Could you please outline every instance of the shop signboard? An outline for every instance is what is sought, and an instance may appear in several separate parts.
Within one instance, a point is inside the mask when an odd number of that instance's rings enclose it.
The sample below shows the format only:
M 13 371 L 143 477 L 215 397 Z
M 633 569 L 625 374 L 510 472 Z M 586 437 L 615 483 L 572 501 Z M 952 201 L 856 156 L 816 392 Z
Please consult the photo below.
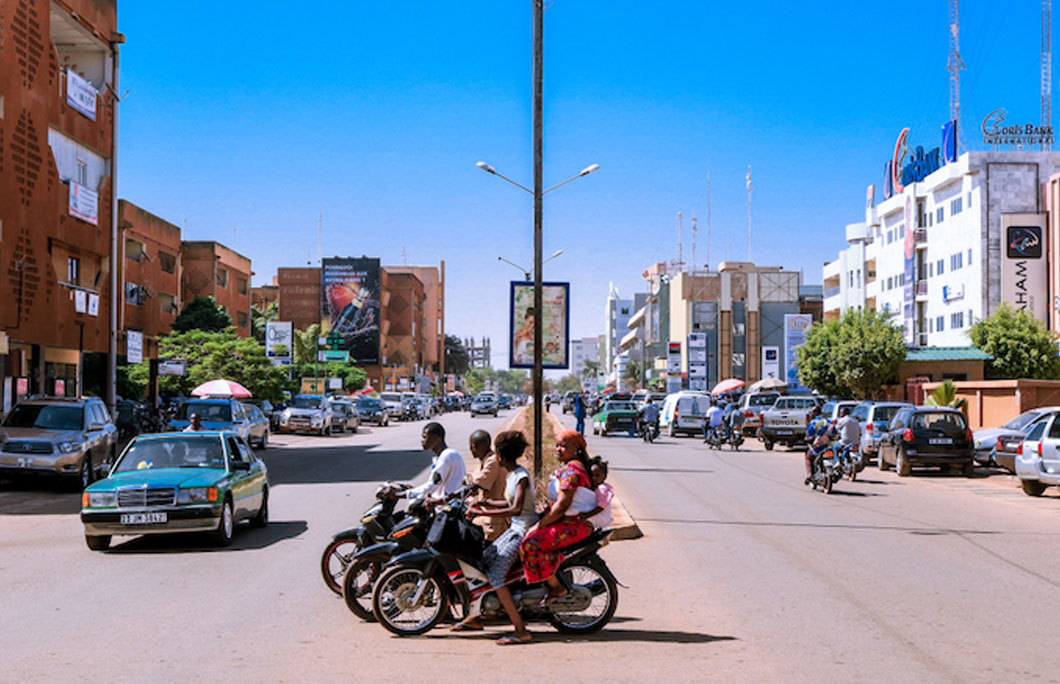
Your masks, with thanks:
M 94 293 L 89 293 L 87 303 L 87 313 L 92 316 L 98 316 L 99 308 L 99 295 Z
M 811 314 L 784 314 L 785 369 L 785 380 L 790 390 L 805 389 L 799 381 L 796 349 L 805 341 L 807 331 L 813 323 Z
M 681 342 L 669 342 L 667 349 L 667 392 L 670 393 L 681 391 L 682 387 L 682 346 Z
M 158 364 L 158 376 L 165 376 L 186 377 L 186 361 L 183 359 L 159 359 Z
M 68 105 L 91 120 L 96 121 L 97 90 L 91 82 L 81 76 L 71 68 L 66 68 L 66 101 Z
M 1046 261 L 1046 214 L 1002 214 L 1002 252 L 1001 275 L 1002 300 L 1011 304 L 1014 308 L 1024 310 L 1043 323 L 1048 323 L 1048 273 Z
M 997 148 L 1001 146 L 1015 146 L 1019 148 L 1029 148 L 1033 146 L 1052 146 L 1054 134 L 1052 126 L 1043 126 L 1030 123 L 1005 125 L 1006 108 L 998 108 L 989 113 L 984 119 L 981 126 L 983 138 L 983 144 Z
M 129 330 L 126 337 L 127 343 L 126 357 L 129 364 L 139 364 L 143 362 L 143 333 L 139 331 L 135 331 Z
M 338 338 L 338 348 L 329 351 L 346 351 L 345 358 L 362 365 L 374 365 L 379 363 L 380 353 L 380 313 L 381 289 L 380 262 L 378 258 L 336 258 L 323 258 L 321 268 L 321 332 L 329 338 Z
M 779 347 L 775 346 L 764 346 L 761 348 L 762 358 L 762 378 L 780 378 L 780 358 Z
M 542 284 L 542 298 L 543 310 L 541 318 L 542 336 L 542 368 L 547 369 L 569 369 L 569 282 L 547 282 Z M 535 323 L 534 300 L 534 286 L 533 282 L 513 281 L 510 286 L 509 341 L 509 368 L 534 368 L 534 327 Z
M 98 192 L 70 180 L 68 194 L 68 211 L 69 215 L 93 225 L 98 225 Z
M 707 353 L 706 347 L 707 343 L 707 336 L 703 333 L 690 333 L 687 340 L 688 348 L 688 369 L 689 389 L 695 391 L 707 391 L 708 378 L 706 361 Z

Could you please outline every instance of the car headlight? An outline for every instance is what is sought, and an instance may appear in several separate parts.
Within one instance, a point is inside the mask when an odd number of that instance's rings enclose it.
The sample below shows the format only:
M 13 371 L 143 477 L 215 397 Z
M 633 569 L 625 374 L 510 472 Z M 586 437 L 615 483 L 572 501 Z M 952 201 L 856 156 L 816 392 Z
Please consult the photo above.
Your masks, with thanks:
M 217 491 L 216 487 L 195 487 L 193 488 L 183 488 L 178 490 L 177 503 L 182 504 L 203 503 L 209 501 L 217 501 Z
M 92 508 L 99 508 L 114 507 L 116 504 L 116 495 L 112 490 L 105 492 L 87 492 L 88 501 L 87 502 L 87 507 Z
M 311 418 L 311 423 L 315 424 L 319 424 L 323 419 L 323 416 L 319 414 L 314 414 Z
M 72 453 L 78 451 L 82 445 L 78 442 L 68 441 L 66 442 L 61 442 L 56 445 L 58 449 L 61 453 Z

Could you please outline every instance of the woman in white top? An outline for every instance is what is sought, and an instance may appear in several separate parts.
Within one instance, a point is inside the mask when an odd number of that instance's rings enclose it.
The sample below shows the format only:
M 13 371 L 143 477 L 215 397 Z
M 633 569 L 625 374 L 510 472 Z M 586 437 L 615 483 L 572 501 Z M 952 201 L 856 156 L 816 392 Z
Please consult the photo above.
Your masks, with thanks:
M 520 544 L 528 529 L 536 523 L 538 518 L 534 508 L 535 497 L 533 481 L 528 471 L 517 463 L 529 445 L 525 436 L 519 431 L 506 431 L 497 435 L 494 441 L 494 447 L 502 465 L 507 472 L 504 500 L 483 500 L 469 507 L 467 516 L 512 516 L 509 528 L 483 551 L 482 564 L 490 583 L 505 609 L 514 627 L 513 633 L 497 640 L 498 645 L 506 645 L 530 642 L 531 637 L 515 605 L 506 583 L 508 573 L 518 556 Z M 453 627 L 453 631 L 480 630 L 482 626 L 478 615 L 469 617 Z

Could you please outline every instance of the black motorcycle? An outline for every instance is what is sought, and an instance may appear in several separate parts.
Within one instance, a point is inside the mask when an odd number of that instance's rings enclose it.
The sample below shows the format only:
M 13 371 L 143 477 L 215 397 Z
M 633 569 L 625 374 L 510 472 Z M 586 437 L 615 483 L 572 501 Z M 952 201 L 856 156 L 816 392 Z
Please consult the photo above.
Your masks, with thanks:
M 638 428 L 642 438 L 645 443 L 652 443 L 659 435 L 659 430 L 658 421 L 647 422 L 642 419 L 638 421 Z
M 484 619 L 501 618 L 507 614 L 482 569 L 480 560 L 481 548 L 453 548 L 451 541 L 443 544 L 435 540 L 437 529 L 431 529 L 432 544 L 397 555 L 391 559 L 375 582 L 372 597 L 373 612 L 385 629 L 399 636 L 420 635 L 430 630 L 449 614 L 451 604 L 459 604 L 463 615 L 480 614 Z M 514 601 L 524 619 L 531 621 L 547 621 L 563 633 L 584 634 L 595 632 L 605 626 L 614 615 L 618 600 L 618 582 L 597 552 L 609 542 L 610 530 L 601 530 L 562 550 L 563 557 L 556 576 L 568 591 L 564 596 L 545 606 L 540 605 L 547 593 L 545 586 L 526 584 L 520 563 L 516 562 L 506 579 Z M 462 500 L 451 500 L 447 506 L 440 510 L 434 524 L 455 527 L 472 525 L 465 520 L 466 507 Z M 440 535 L 442 539 L 467 539 L 470 535 L 447 531 Z

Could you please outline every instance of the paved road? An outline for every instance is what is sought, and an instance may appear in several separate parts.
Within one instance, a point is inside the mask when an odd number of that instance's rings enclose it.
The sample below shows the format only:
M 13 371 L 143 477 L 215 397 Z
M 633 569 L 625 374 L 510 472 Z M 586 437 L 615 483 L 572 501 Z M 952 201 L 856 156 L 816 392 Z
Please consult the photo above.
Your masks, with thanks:
M 0 482 L 0 642 L 3 646 L 0 680 L 24 682 L 151 682 L 209 678 L 220 681 L 535 681 L 558 677 L 572 681 L 925 682 L 1059 681 L 1055 600 L 1060 597 L 1060 497 L 1028 498 L 1001 482 L 934 475 L 901 478 L 869 468 L 859 483 L 842 483 L 827 497 L 801 486 L 801 453 L 780 451 L 712 452 L 693 439 L 664 439 L 652 446 L 623 437 L 590 438 L 591 451 L 611 459 L 612 480 L 646 537 L 609 546 L 601 552 L 624 585 L 616 620 L 598 636 L 570 640 L 539 624 L 534 645 L 500 650 L 491 643 L 500 626 L 479 635 L 456 635 L 440 630 L 419 639 L 397 640 L 376 625 L 359 622 L 322 586 L 318 557 L 332 532 L 356 521 L 380 479 L 420 480 L 430 459 L 417 448 L 422 421 L 335 438 L 280 437 L 265 454 L 273 481 L 272 524 L 265 530 L 240 530 L 231 549 L 215 550 L 198 538 L 133 538 L 105 554 L 89 552 L 82 540 L 77 496 Z M 453 444 L 464 451 L 467 434 L 477 426 L 497 432 L 508 419 L 444 417 Z

